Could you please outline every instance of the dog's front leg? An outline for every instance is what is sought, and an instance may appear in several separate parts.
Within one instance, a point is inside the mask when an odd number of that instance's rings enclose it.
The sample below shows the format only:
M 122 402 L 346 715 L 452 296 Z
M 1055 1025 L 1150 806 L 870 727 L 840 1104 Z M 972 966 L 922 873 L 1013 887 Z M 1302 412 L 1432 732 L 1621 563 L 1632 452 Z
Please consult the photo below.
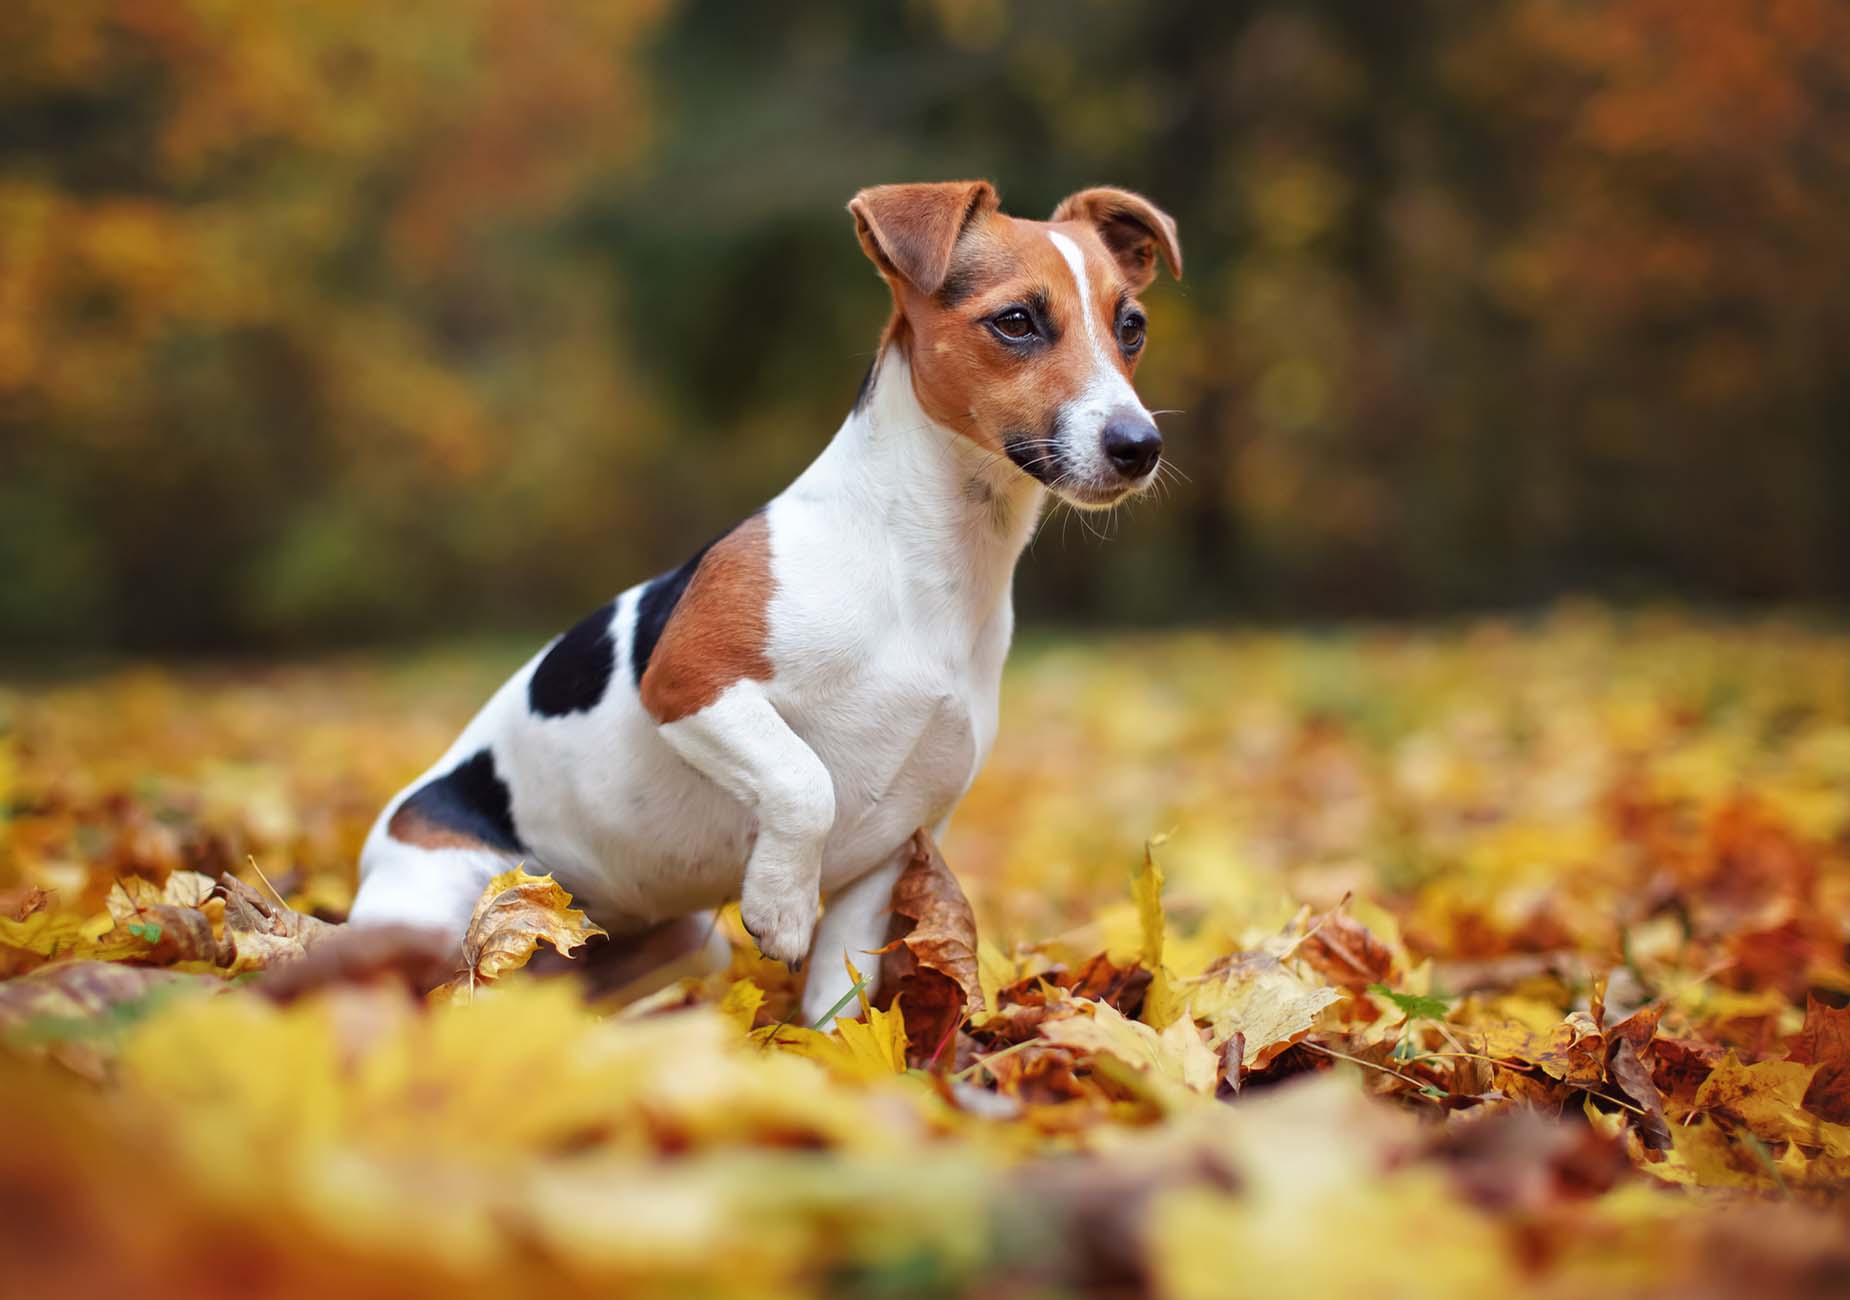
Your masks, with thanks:
M 677 754 L 757 814 L 757 838 L 745 868 L 741 891 L 741 919 L 767 957 L 797 966 L 809 950 L 818 912 L 822 849 L 836 813 L 831 775 L 812 749 L 794 733 L 766 697 L 760 683 L 742 679 L 701 710 L 660 726 L 660 733 Z

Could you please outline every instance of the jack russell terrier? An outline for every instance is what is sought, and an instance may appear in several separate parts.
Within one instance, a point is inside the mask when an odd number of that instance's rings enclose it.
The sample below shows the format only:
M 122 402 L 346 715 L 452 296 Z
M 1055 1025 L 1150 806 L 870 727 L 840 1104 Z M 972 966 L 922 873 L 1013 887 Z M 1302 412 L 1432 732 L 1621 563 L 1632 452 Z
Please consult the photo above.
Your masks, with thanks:
M 1106 187 L 1074 193 L 1043 223 L 1004 215 L 987 181 L 873 186 L 848 204 L 862 247 L 892 291 L 893 311 L 854 409 L 820 455 L 782 494 L 675 570 L 626 591 L 550 643 L 503 685 L 436 765 L 387 804 L 363 849 L 353 923 L 421 926 L 457 944 L 489 879 L 516 864 L 552 873 L 612 936 L 634 935 L 739 899 L 743 923 L 767 958 L 811 966 L 801 1010 L 813 1023 L 849 992 L 844 963 L 885 943 L 891 891 L 920 826 L 938 834 L 986 758 L 997 728 L 999 682 L 1012 631 L 1011 575 L 1050 491 L 1081 508 L 1105 508 L 1153 483 L 1163 440 L 1132 386 L 1147 323 L 1136 297 L 1154 278 L 1158 253 L 1178 277 L 1182 257 L 1172 219 L 1138 194 Z

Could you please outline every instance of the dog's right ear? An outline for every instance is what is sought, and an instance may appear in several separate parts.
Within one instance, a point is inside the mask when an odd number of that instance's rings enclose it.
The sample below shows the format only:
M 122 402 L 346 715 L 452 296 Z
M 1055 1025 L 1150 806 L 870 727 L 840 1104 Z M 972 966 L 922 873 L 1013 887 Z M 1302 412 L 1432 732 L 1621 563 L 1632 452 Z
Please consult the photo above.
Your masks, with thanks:
M 996 192 L 986 180 L 875 186 L 862 190 L 847 205 L 855 219 L 857 234 L 867 255 L 896 288 L 901 281 L 928 297 L 938 292 L 946 277 L 957 240 L 972 220 L 1000 206 Z

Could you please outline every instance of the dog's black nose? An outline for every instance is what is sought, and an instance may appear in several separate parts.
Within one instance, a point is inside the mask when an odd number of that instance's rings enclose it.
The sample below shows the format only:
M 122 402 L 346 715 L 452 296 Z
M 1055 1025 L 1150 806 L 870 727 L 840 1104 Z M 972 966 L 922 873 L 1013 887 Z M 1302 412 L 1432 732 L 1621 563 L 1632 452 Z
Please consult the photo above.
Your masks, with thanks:
M 1162 449 L 1162 437 L 1153 423 L 1141 415 L 1127 415 L 1112 416 L 1102 432 L 1102 449 L 1115 468 L 1128 479 L 1136 479 L 1148 474 L 1158 462 Z

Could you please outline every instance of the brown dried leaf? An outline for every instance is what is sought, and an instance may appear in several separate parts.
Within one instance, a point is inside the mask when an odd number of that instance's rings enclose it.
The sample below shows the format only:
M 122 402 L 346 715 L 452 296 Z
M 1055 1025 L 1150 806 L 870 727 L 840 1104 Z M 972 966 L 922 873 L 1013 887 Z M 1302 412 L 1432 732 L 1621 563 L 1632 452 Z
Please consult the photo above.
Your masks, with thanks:
M 1656 1035 L 1663 1011 L 1663 1003 L 1652 1003 L 1640 1008 L 1604 1033 L 1609 1044 L 1618 1040 L 1628 1041 L 1641 1057 Z
M 4 918 L 17 922 L 49 907 L 52 895 L 35 884 L 16 890 L 5 891 L 4 902 L 0 902 L 0 913 L 4 913 Z
M 224 944 L 218 961 L 232 974 L 263 970 L 294 958 L 337 931 L 337 927 L 316 918 L 297 913 L 280 900 L 269 898 L 234 876 L 226 875 L 217 882 L 217 892 L 225 899 Z
M 218 887 L 218 881 L 211 876 L 195 871 L 183 870 L 171 873 L 162 889 L 162 902 L 173 906 L 202 909 Z
M 1612 1083 L 1645 1112 L 1637 1118 L 1637 1129 L 1646 1146 L 1653 1150 L 1663 1151 L 1671 1148 L 1672 1140 L 1663 1109 L 1662 1100 L 1649 1071 L 1644 1067 L 1630 1038 L 1618 1038 L 1612 1043 L 1608 1064 L 1609 1075 Z
M 909 1059 L 916 1065 L 939 1057 L 939 1049 L 968 1015 L 983 1008 L 978 972 L 974 915 L 963 892 L 931 837 L 922 829 L 915 833 L 911 859 L 893 889 L 891 941 L 882 953 L 881 1005 L 899 1005 L 904 1019 Z
M 1677 1104 L 1672 1108 L 1679 1113 L 1692 1105 L 1700 1087 L 1724 1055 L 1723 1048 L 1701 1040 L 1659 1036 L 1650 1043 L 1654 1082 L 1663 1096 Z
M 108 912 L 116 921 L 116 927 L 102 942 L 118 941 L 131 947 L 124 958 L 143 964 L 163 966 L 186 962 L 218 966 L 225 957 L 208 917 L 194 907 L 169 903 L 162 888 L 141 877 L 125 877 L 113 882 L 105 901 Z M 145 945 L 140 952 L 132 951 L 133 939 Z
M 1107 1003 L 1128 1017 L 1138 1017 L 1153 980 L 1152 972 L 1139 965 L 1120 967 L 1111 961 L 1107 953 L 1101 952 L 1090 958 L 1073 974 L 1059 978 L 1053 981 L 1076 995 Z
M 1359 993 L 1372 983 L 1392 984 L 1394 972 L 1394 957 L 1388 946 L 1363 925 L 1345 912 L 1341 904 L 1311 922 L 1308 933 L 1296 950 L 1296 954 L 1334 985 Z
M 1833 1008 L 1808 995 L 1805 1021 L 1788 1055 L 1791 1061 L 1819 1066 L 1801 1100 L 1804 1109 L 1832 1123 L 1850 1124 L 1850 1008 Z
M 468 995 L 479 982 L 490 982 L 525 965 L 543 940 L 561 953 L 569 954 L 593 937 L 607 932 L 587 920 L 583 911 L 571 907 L 571 896 L 550 874 L 534 876 L 517 867 L 494 878 L 478 901 L 462 945 L 462 970 L 435 992 L 440 996 Z

